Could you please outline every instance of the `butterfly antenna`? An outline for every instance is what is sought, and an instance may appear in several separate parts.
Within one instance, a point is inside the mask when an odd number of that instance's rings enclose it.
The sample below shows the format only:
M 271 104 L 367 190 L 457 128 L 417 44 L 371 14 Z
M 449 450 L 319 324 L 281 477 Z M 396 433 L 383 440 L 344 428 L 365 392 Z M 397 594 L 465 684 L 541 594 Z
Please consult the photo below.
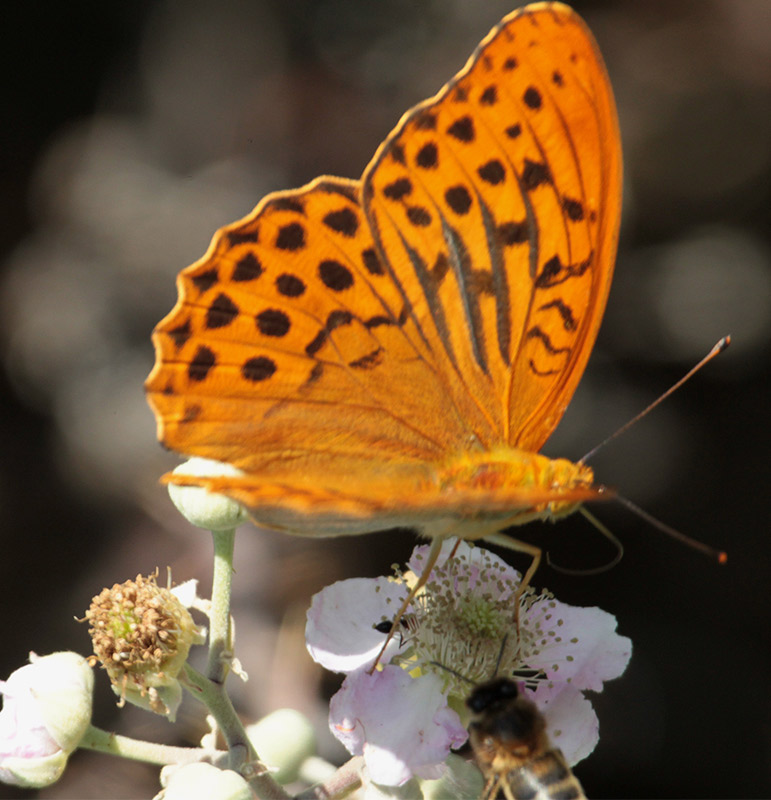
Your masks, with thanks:
M 731 341 L 731 336 L 725 336 L 718 341 L 711 351 L 680 379 L 648 406 L 582 457 L 578 463 L 585 463 L 601 449 L 610 442 L 625 432 L 683 385 L 687 381 L 711 360 L 726 349 Z
M 635 514 L 657 529 L 688 546 L 701 552 L 721 564 L 727 563 L 727 553 L 709 546 L 704 543 L 692 538 L 673 528 L 650 514 L 626 498 L 617 494 L 614 498 Z
M 583 569 L 575 569 L 562 567 L 552 562 L 549 553 L 545 554 L 547 562 L 552 568 L 561 573 L 571 575 L 593 575 L 602 573 L 611 569 L 619 563 L 623 557 L 624 551 L 623 545 L 617 537 L 596 517 L 582 505 L 578 509 L 581 514 L 604 536 L 613 544 L 617 551 L 616 556 L 607 563 L 598 567 Z

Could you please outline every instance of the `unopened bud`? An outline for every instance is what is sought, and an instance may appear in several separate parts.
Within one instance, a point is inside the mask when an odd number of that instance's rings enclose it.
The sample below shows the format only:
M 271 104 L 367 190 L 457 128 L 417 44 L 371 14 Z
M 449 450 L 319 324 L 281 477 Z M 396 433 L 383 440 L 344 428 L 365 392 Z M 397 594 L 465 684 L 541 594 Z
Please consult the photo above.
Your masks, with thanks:
M 171 482 L 168 487 L 170 498 L 182 515 L 193 525 L 212 531 L 223 531 L 235 528 L 248 519 L 245 509 L 237 502 L 223 495 L 210 492 L 202 487 L 178 485 Z M 173 474 L 204 477 L 235 476 L 242 475 L 241 471 L 231 465 L 222 462 L 200 458 L 193 458 L 173 469 Z
M 74 652 L 59 652 L 41 657 L 30 654 L 31 663 L 13 672 L 6 682 L 0 681 L 0 691 L 4 696 L 3 708 L 0 714 L 0 780 L 10 784 L 29 787 L 42 787 L 54 783 L 64 771 L 69 754 L 75 750 L 90 725 L 92 711 L 93 673 L 86 659 Z

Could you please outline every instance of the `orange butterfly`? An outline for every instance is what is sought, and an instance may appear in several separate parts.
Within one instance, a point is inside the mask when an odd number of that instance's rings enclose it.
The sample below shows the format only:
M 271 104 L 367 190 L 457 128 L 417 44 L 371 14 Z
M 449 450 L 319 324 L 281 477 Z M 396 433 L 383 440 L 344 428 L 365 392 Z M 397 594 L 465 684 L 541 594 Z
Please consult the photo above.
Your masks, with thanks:
M 249 216 L 218 231 L 205 257 L 178 276 L 179 301 L 153 334 L 158 359 L 146 385 L 161 441 L 176 452 L 224 461 L 241 469 L 241 477 L 166 476 L 172 482 L 206 487 L 242 502 L 259 525 L 307 536 L 336 536 L 409 526 L 434 539 L 426 576 L 445 536 L 483 539 L 529 553 L 534 558 L 523 585 L 533 577 L 541 551 L 497 532 L 508 526 L 563 515 L 604 494 L 587 465 L 537 454 L 558 423 L 581 377 L 599 328 L 613 272 L 621 203 L 621 143 L 612 92 L 598 48 L 581 18 L 561 3 L 536 3 L 506 16 L 484 39 L 461 72 L 434 97 L 408 111 L 374 156 L 359 182 L 323 176 L 300 189 L 267 195 Z

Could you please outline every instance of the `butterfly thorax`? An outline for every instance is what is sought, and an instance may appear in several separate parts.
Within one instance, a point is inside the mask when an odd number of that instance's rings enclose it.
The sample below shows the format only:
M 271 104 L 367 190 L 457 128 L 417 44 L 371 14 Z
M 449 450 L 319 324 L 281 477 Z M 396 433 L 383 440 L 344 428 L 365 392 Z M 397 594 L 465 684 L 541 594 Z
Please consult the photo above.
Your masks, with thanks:
M 573 499 L 571 493 L 592 488 L 594 481 L 593 469 L 582 463 L 575 463 L 565 459 L 551 459 L 543 455 L 502 445 L 494 450 L 477 452 L 463 452 L 447 460 L 439 470 L 439 481 L 442 492 L 450 496 L 453 492 L 486 491 L 504 494 L 521 492 L 523 499 L 530 497 L 532 501 L 527 508 L 513 520 L 512 524 L 528 521 L 535 518 L 557 518 L 572 513 L 583 498 Z

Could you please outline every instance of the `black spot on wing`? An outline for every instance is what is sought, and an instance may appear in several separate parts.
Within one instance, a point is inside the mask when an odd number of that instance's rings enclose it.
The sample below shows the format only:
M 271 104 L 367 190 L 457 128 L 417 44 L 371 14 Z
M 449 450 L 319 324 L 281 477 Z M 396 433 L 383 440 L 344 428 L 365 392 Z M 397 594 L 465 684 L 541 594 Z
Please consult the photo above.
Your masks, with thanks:
M 286 251 L 293 252 L 303 249 L 306 245 L 305 232 L 304 226 L 297 222 L 293 222 L 284 225 L 279 228 L 275 243 L 276 248 Z
M 176 348 L 179 349 L 188 341 L 192 333 L 190 319 L 165 332 L 171 338 Z
M 226 234 L 230 248 L 240 244 L 254 244 L 259 243 L 259 228 L 255 228 L 252 230 L 244 230 L 230 231 Z
M 202 294 L 209 290 L 212 286 L 218 282 L 219 278 L 217 270 L 215 268 L 211 268 L 190 278 L 192 282 Z
M 188 376 L 191 381 L 201 382 L 206 378 L 209 372 L 216 362 L 216 354 L 209 348 L 203 345 L 198 348 L 192 360 L 188 365 Z
M 262 310 L 255 318 L 258 330 L 263 335 L 278 338 L 284 337 L 289 332 L 291 325 L 290 320 L 286 313 L 278 309 L 269 309 Z
M 284 273 L 277 277 L 275 283 L 278 292 L 284 296 L 289 297 L 297 297 L 302 295 L 305 291 L 307 287 L 303 280 L 292 274 L 288 273 Z
M 224 293 L 220 293 L 212 302 L 207 310 L 205 318 L 205 326 L 209 329 L 216 329 L 226 327 L 231 324 L 237 316 L 239 312 L 238 306 Z
M 447 129 L 447 133 L 452 137 L 461 142 L 469 143 L 475 140 L 475 132 L 473 120 L 470 116 L 463 116 L 454 121 Z
M 354 237 L 359 227 L 359 221 L 357 216 L 353 210 L 349 208 L 342 208 L 342 209 L 328 213 L 324 216 L 322 221 L 328 228 L 349 238 Z
M 542 163 L 532 161 L 526 158 L 521 178 L 523 186 L 527 191 L 531 191 L 540 186 L 551 181 L 551 174 L 548 166 Z
M 304 215 L 305 211 L 303 202 L 297 197 L 286 196 L 276 198 L 269 203 L 270 209 L 276 211 L 289 211 Z
M 249 358 L 242 366 L 241 372 L 244 378 L 251 382 L 260 382 L 268 379 L 277 371 L 277 365 L 273 360 L 264 356 Z
M 236 282 L 245 282 L 253 280 L 259 277 L 263 273 L 263 268 L 261 263 L 255 254 L 250 252 L 245 254 L 235 265 L 232 276 L 232 280 Z

